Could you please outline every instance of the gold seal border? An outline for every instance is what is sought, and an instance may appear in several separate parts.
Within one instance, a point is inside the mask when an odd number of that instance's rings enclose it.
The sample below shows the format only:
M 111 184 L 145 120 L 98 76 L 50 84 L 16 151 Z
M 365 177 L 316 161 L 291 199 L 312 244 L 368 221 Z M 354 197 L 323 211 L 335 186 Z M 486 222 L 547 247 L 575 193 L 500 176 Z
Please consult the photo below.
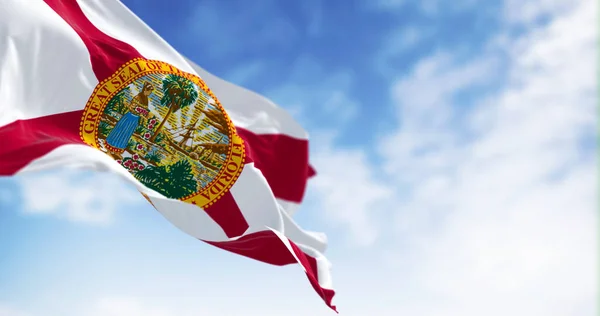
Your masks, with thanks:
M 98 128 L 101 116 L 105 109 L 108 102 L 122 89 L 141 77 L 152 74 L 174 74 L 188 79 L 195 83 L 199 88 L 203 90 L 214 100 L 216 105 L 224 116 L 227 122 L 230 142 L 227 158 L 218 173 L 204 189 L 180 199 L 179 200 L 205 208 L 212 205 L 230 190 L 239 177 L 243 169 L 245 160 L 245 148 L 243 139 L 237 133 L 232 121 L 218 99 L 206 84 L 199 76 L 185 72 L 166 62 L 141 58 L 135 58 L 124 64 L 112 75 L 98 83 L 87 102 L 80 123 L 80 138 L 89 145 L 99 149 Z M 232 165 L 237 166 L 235 170 L 229 171 L 227 167 Z

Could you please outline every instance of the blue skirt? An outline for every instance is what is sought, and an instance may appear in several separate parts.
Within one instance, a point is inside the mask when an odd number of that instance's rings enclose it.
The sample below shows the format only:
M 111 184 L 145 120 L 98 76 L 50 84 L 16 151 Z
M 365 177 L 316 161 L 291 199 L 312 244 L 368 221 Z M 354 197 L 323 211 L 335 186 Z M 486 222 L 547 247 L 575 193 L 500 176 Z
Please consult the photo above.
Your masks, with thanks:
M 109 134 L 106 140 L 109 145 L 116 148 L 123 149 L 127 147 L 128 143 L 139 123 L 140 117 L 128 112 L 120 119 L 116 125 Z

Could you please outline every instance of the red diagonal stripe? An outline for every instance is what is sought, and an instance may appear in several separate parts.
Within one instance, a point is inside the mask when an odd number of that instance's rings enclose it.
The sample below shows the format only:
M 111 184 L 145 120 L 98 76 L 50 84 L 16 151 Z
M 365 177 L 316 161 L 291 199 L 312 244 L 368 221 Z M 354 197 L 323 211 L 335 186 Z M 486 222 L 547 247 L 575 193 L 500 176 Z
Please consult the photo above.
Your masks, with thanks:
M 274 232 L 269 230 L 249 234 L 244 236 L 237 240 L 222 242 L 204 241 L 219 248 L 253 259 L 266 263 L 281 266 L 291 264 L 298 263 L 287 247 Z M 301 251 L 299 247 L 292 241 L 288 239 L 296 256 L 306 271 L 306 274 L 311 284 L 314 289 L 330 308 L 337 312 L 336 306 L 332 305 L 332 300 L 335 294 L 333 290 L 321 287 L 318 281 L 318 271 L 316 259 Z
M 332 305 L 332 300 L 335 294 L 333 290 L 324 288 L 319 284 L 318 279 L 318 273 L 317 260 L 301 251 L 299 247 L 295 243 L 288 239 L 300 263 L 304 266 L 306 270 L 306 274 L 313 288 L 325 302 L 330 308 L 337 312 L 336 306 Z
M 272 231 L 268 230 L 269 231 L 261 231 L 245 235 L 239 239 L 234 241 L 219 242 L 213 241 L 204 241 L 219 248 L 269 264 L 280 266 L 297 263 L 294 257 L 287 249 L 280 239 Z
M 135 48 L 126 43 L 109 36 L 101 31 L 94 25 L 89 20 L 84 14 L 76 0 L 44 0 L 46 4 L 50 7 L 69 24 L 80 37 L 89 51 L 93 70 L 98 80 L 101 81 L 107 78 L 117 71 L 120 66 L 133 59 L 143 57 Z
M 230 238 L 241 236 L 248 228 L 249 226 L 239 208 L 232 194 L 228 191 L 218 200 L 213 205 L 204 208 L 205 212 L 222 228 L 226 235 Z
M 266 179 L 273 192 L 276 197 L 289 201 L 298 203 L 302 201 L 305 191 L 308 178 L 314 174 L 314 169 L 309 165 L 308 140 L 294 138 L 284 134 L 255 134 L 243 128 L 236 127 L 238 134 L 245 140 L 246 148 L 247 162 L 254 162 L 256 168 L 260 170 Z
M 26 120 L 19 120 L 4 126 L 0 127 L 0 176 L 13 175 L 32 161 L 45 155 L 56 148 L 63 145 L 70 144 L 84 144 L 79 135 L 79 124 L 81 119 L 82 111 L 75 111 Z

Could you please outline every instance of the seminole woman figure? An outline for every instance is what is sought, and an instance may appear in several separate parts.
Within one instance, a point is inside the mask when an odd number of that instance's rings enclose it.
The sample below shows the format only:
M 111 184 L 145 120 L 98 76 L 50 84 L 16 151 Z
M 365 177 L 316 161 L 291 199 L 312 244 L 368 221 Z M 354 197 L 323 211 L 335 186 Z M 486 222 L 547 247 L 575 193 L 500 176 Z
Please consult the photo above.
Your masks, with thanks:
M 140 122 L 140 116 L 147 118 L 149 117 L 149 95 L 153 92 L 154 88 L 151 83 L 145 82 L 142 89 L 130 102 L 127 107 L 127 111 L 121 118 L 109 134 L 106 139 L 109 149 L 113 155 L 120 158 L 121 155 L 127 147 L 129 141 L 134 133 Z

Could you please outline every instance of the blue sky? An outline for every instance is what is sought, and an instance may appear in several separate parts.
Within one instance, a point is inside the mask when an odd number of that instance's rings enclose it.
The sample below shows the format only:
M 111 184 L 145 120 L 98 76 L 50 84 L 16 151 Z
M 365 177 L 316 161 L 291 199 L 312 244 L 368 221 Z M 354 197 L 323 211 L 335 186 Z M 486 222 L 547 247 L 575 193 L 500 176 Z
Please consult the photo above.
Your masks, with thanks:
M 130 0 L 124 3 L 180 52 L 214 74 L 262 94 L 289 110 L 311 133 L 311 153 L 319 174 L 310 184 L 307 200 L 295 218 L 305 228 L 328 233 L 330 244 L 327 255 L 332 262 L 336 301 L 342 315 L 594 315 L 597 310 L 596 204 L 597 184 L 595 157 L 597 40 L 597 3 L 581 0 L 540 1 L 410 0 L 352 1 L 177 1 L 177 7 L 166 1 Z M 313 292 L 299 267 L 275 268 L 214 249 L 176 230 L 134 191 L 112 175 L 60 170 L 0 180 L 0 316 L 100 315 L 104 316 L 237 315 L 332 315 Z

